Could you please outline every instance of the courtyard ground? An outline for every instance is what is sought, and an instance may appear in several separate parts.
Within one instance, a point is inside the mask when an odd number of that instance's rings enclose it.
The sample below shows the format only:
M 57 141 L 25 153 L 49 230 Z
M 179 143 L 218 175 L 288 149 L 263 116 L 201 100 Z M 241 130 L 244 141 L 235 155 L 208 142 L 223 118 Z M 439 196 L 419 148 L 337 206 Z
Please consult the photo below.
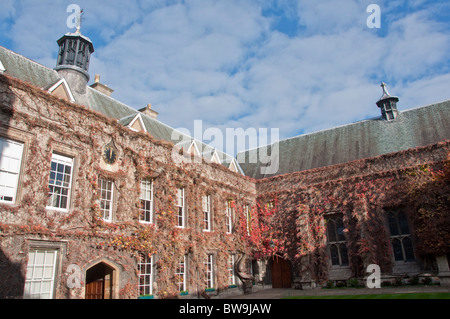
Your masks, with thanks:
M 227 299 L 282 299 L 289 298 L 298 299 L 302 298 L 313 299 L 320 299 L 324 298 L 335 299 L 347 299 L 355 298 L 349 296 L 361 296 L 358 298 L 377 299 L 389 298 L 390 297 L 385 295 L 398 295 L 396 296 L 390 296 L 394 299 L 408 299 L 408 294 L 410 298 L 423 299 L 450 299 L 450 287 L 432 286 L 401 286 L 399 287 L 384 287 L 378 289 L 358 288 L 328 289 L 317 288 L 308 290 L 286 289 L 280 289 L 266 288 L 247 295 L 239 294 L 241 295 L 228 296 Z

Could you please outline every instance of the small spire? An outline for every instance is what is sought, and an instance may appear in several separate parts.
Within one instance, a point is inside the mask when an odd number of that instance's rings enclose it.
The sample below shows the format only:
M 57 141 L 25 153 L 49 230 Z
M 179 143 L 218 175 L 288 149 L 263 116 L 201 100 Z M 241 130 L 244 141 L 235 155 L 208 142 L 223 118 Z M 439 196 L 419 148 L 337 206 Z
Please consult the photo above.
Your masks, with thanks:
M 81 33 L 80 29 L 81 30 L 83 14 L 84 14 L 84 10 L 82 9 L 78 15 L 76 19 L 76 32 L 74 33 L 78 34 L 82 34 Z
M 383 95 L 381 99 L 387 98 L 392 96 L 388 93 L 387 87 L 386 83 L 382 82 L 381 85 L 381 86 L 383 90 Z

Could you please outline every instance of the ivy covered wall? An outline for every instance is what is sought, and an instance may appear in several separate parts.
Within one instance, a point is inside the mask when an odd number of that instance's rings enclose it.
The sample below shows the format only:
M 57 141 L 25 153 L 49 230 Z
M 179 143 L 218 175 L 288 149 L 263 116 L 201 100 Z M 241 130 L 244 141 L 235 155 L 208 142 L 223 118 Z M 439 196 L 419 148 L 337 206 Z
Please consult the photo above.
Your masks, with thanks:
M 348 255 L 349 277 L 364 277 L 367 264 L 379 264 L 382 272 L 386 274 L 392 273 L 394 261 L 388 223 L 386 214 L 388 210 L 399 209 L 405 212 L 410 226 L 417 261 L 422 270 L 427 266 L 427 258 L 449 254 L 450 217 L 449 182 L 449 141 L 436 144 L 368 159 L 269 178 L 257 181 L 258 203 L 276 203 L 271 209 L 261 204 L 262 211 L 271 211 L 270 232 L 273 237 L 272 242 L 277 243 L 274 252 L 293 262 L 296 276 L 302 280 L 312 279 L 319 283 L 323 283 L 330 279 L 331 260 L 327 245 L 327 220 L 338 214 L 342 218 Z
M 0 247 L 5 265 L 15 265 L 19 279 L 12 285 L 0 283 L 0 296 L 21 297 L 25 275 L 30 240 L 38 240 L 64 243 L 62 260 L 57 279 L 57 298 L 83 298 L 83 289 L 67 289 L 67 266 L 74 263 L 84 270 L 97 260 L 106 259 L 120 267 L 119 298 L 135 298 L 138 294 L 138 279 L 137 262 L 142 255 L 157 255 L 156 264 L 157 275 L 155 292 L 160 297 L 170 297 L 178 294 L 176 283 L 175 268 L 178 260 L 187 253 L 189 257 L 189 270 L 187 286 L 191 294 L 205 289 L 205 272 L 204 261 L 207 253 L 215 253 L 216 275 L 216 289 L 228 288 L 228 255 L 248 249 L 238 232 L 239 214 L 233 216 L 235 228 L 231 235 L 226 232 L 226 203 L 232 199 L 236 212 L 239 207 L 253 203 L 256 195 L 254 181 L 217 164 L 203 162 L 193 164 L 189 157 L 180 153 L 177 162 L 172 159 L 173 144 L 153 139 L 151 135 L 132 131 L 118 124 L 116 120 L 107 118 L 90 110 L 84 106 L 77 105 L 52 97 L 44 91 L 12 78 L 0 75 L 0 116 L 2 123 L 2 135 L 24 143 L 23 162 L 17 201 L 14 205 L 0 203 Z M 51 159 L 54 152 L 74 157 L 72 196 L 69 212 L 62 212 L 46 209 Z M 139 223 L 140 201 L 140 179 L 153 179 L 155 225 Z M 100 194 L 99 178 L 114 181 L 113 222 L 104 222 L 99 204 Z M 186 210 L 186 227 L 176 228 L 176 188 L 185 188 Z M 112 140 L 119 152 L 118 164 L 110 170 L 102 162 L 101 155 L 102 147 Z M 203 232 L 202 195 L 210 195 L 213 216 L 211 232 Z M 9 270 L 7 266 L 0 268 L 0 277 L 5 278 Z
M 448 255 L 449 227 L 449 141 L 428 146 L 332 166 L 278 176 L 257 181 L 232 172 L 221 165 L 210 163 L 191 163 L 188 157 L 173 152 L 173 144 L 153 139 L 151 135 L 132 131 L 84 106 L 73 104 L 53 97 L 42 90 L 12 78 L 0 74 L 0 135 L 24 143 L 24 151 L 17 198 L 15 205 L 0 204 L 0 274 L 0 297 L 21 298 L 23 292 L 29 248 L 41 242 L 58 245 L 62 254 L 56 281 L 56 298 L 84 298 L 84 288 L 69 289 L 66 284 L 68 278 L 67 267 L 72 264 L 79 265 L 83 271 L 100 260 L 108 260 L 120 270 L 117 298 L 135 298 L 139 295 L 137 263 L 142 256 L 155 256 L 156 272 L 155 293 L 160 298 L 178 296 L 176 264 L 186 254 L 189 260 L 187 289 L 193 294 L 206 289 L 205 255 L 214 253 L 216 290 L 225 290 L 228 286 L 229 255 L 244 253 L 258 260 L 267 260 L 276 255 L 291 260 L 296 278 L 322 283 L 330 279 L 330 262 L 327 247 L 326 224 L 331 215 L 342 216 L 347 246 L 350 277 L 363 277 L 366 264 L 377 263 L 385 274 L 393 271 L 392 250 L 386 216 L 386 209 L 402 208 L 407 214 L 414 241 L 415 253 L 420 262 L 431 256 Z M 63 213 L 46 209 L 51 158 L 54 151 L 74 158 L 72 197 L 69 212 Z M 141 179 L 153 179 L 155 225 L 139 223 Z M 114 205 L 112 222 L 104 222 L 99 204 L 100 194 L 99 178 L 114 181 Z M 185 188 L 187 216 L 185 228 L 176 228 L 176 188 Z M 112 168 L 104 165 L 101 158 L 101 149 L 112 140 L 119 151 L 118 164 Z M 202 195 L 211 195 L 212 232 L 203 232 Z M 233 231 L 228 235 L 226 227 L 226 207 L 228 200 L 233 202 Z

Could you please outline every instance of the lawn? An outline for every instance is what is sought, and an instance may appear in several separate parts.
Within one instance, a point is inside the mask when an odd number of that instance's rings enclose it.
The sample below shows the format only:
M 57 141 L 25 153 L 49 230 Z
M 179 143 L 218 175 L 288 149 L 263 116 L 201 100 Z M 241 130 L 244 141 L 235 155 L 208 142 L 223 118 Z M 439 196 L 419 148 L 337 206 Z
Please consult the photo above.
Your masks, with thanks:
M 400 293 L 398 294 L 372 294 L 350 295 L 342 295 L 320 296 L 298 296 L 288 297 L 284 299 L 450 299 L 450 293 Z

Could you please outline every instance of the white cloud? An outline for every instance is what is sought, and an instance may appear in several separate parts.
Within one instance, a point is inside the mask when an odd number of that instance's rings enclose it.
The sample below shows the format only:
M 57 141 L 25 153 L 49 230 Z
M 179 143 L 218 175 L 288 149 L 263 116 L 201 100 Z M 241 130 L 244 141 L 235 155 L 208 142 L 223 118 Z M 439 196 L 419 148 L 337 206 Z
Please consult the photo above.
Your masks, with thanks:
M 433 28 L 435 24 L 427 19 L 425 12 L 418 12 L 407 16 L 404 18 L 394 22 L 391 27 L 390 37 L 386 40 L 389 50 L 386 56 L 384 67 L 386 72 L 395 80 L 408 79 L 416 79 L 428 74 L 430 69 L 439 65 L 440 61 L 444 61 L 450 47 L 450 39 L 449 35 Z
M 400 96 L 399 106 L 411 107 L 449 98 L 450 70 L 448 21 L 436 21 L 435 14 L 445 9 L 445 4 L 418 0 L 413 3 L 405 1 L 379 1 L 382 11 L 382 28 L 378 30 L 366 28 L 367 6 L 371 0 L 322 1 L 209 0 L 163 1 L 93 1 L 79 0 L 78 4 L 86 10 L 82 32 L 93 40 L 96 51 L 91 60 L 90 74 L 101 73 L 101 81 L 115 90 L 113 96 L 137 109 L 151 103 L 162 121 L 174 127 L 185 127 L 191 130 L 195 119 L 204 120 L 204 127 L 280 128 L 282 138 L 348 123 L 379 115 L 379 111 L 375 104 L 381 95 L 380 81 L 386 81 L 392 94 Z M 8 14 L 14 16 L 14 23 L 10 29 L 16 51 L 51 67 L 55 66 L 57 50 L 55 41 L 68 30 L 65 23 L 67 17 L 66 8 L 72 1 L 59 2 L 22 0 L 19 6 L 8 1 Z M 287 33 L 288 26 L 280 26 L 284 22 L 297 21 L 298 25 Z

